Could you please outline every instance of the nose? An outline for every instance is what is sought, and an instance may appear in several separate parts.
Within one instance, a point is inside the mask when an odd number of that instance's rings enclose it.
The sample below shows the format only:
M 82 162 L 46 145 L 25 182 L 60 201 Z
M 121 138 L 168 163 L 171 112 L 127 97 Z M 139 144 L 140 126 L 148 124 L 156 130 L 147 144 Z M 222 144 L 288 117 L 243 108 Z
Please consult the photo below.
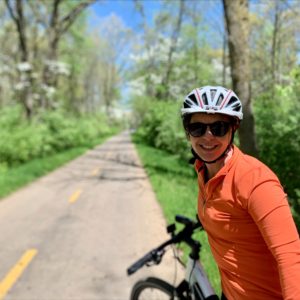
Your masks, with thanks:
M 214 135 L 213 135 L 209 126 L 207 126 L 204 135 L 203 133 L 203 137 L 214 137 Z

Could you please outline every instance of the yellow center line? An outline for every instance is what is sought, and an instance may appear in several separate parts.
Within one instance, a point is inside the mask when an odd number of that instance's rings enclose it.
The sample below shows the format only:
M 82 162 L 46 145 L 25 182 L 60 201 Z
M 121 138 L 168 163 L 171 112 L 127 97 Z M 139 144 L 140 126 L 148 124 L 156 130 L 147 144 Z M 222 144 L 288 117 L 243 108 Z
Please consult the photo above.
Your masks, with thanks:
M 91 176 L 97 176 L 100 170 L 100 168 L 98 168 L 94 169 L 91 173 Z
M 77 191 L 73 193 L 69 199 L 69 202 L 72 203 L 76 201 L 79 197 L 81 195 L 82 191 L 83 190 L 79 189 Z
M 6 276 L 0 283 L 0 300 L 4 299 L 5 296 L 17 280 L 22 274 L 31 261 L 37 253 L 37 249 L 31 249 L 27 250 L 16 264 L 10 271 Z

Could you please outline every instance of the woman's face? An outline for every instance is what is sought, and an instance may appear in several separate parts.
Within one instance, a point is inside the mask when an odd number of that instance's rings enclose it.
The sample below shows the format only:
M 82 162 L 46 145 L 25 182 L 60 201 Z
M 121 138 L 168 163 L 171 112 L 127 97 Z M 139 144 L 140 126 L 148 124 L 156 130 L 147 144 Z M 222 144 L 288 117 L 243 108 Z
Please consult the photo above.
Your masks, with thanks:
M 195 137 L 189 134 L 190 140 L 192 147 L 197 154 L 205 161 L 213 161 L 222 155 L 228 146 L 231 141 L 231 136 L 232 126 L 230 125 L 227 133 L 223 136 L 215 136 L 212 132 L 210 127 L 207 127 L 205 133 L 199 137 Z M 231 118 L 225 115 L 219 114 L 194 113 L 191 118 L 190 124 L 194 123 L 198 123 L 211 124 L 220 121 L 230 123 Z

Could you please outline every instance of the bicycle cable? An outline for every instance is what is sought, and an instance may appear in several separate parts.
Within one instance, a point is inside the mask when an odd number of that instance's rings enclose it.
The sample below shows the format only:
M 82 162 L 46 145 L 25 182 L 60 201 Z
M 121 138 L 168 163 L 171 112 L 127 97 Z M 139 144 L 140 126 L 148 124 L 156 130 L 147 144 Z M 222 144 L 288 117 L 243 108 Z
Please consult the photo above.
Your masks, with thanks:
M 191 271 L 189 277 L 188 285 L 190 286 L 191 285 L 191 281 L 193 272 L 196 265 L 196 260 L 193 261 L 193 267 L 192 265 Z
M 177 278 L 177 274 L 178 272 L 176 259 L 177 257 L 177 248 L 176 250 L 175 245 L 171 245 L 172 251 L 173 251 L 174 261 L 174 271 L 173 286 L 177 285 L 176 284 Z

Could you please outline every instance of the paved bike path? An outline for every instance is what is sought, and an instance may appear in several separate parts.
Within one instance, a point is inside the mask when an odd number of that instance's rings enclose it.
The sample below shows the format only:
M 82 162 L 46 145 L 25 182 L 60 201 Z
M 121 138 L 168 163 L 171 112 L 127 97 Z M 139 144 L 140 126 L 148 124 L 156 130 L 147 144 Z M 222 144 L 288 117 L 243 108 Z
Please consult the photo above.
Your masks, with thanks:
M 174 264 L 171 252 L 168 252 L 162 264 L 151 268 L 145 268 L 130 277 L 126 276 L 126 268 L 133 262 L 152 248 L 165 240 L 168 236 L 165 231 L 166 224 L 160 207 L 157 202 L 146 174 L 141 164 L 128 133 L 122 133 L 71 162 L 4 199 L 0 201 L 0 299 L 11 300 L 85 300 L 99 299 L 104 300 L 124 300 L 129 298 L 130 288 L 137 279 L 151 274 L 160 276 L 172 282 L 174 275 Z

